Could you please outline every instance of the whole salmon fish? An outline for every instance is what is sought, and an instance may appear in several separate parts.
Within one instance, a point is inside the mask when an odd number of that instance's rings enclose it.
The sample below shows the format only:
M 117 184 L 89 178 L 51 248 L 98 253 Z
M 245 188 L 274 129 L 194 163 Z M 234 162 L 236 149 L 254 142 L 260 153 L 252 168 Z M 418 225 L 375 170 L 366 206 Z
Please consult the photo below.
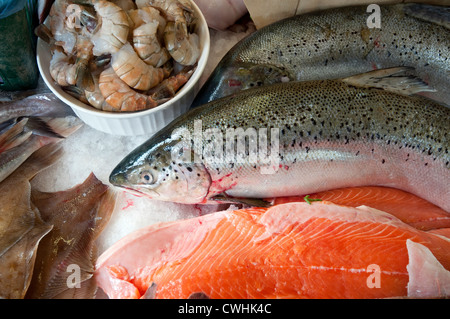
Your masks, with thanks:
M 372 24 L 371 12 L 367 12 L 367 6 L 346 7 L 305 14 L 282 20 L 259 30 L 241 41 L 226 54 L 204 85 L 191 106 L 198 106 L 218 98 L 229 95 L 250 87 L 295 80 L 303 81 L 342 78 L 376 69 L 404 66 L 415 68 L 411 74 L 420 78 L 436 91 L 424 94 L 440 102 L 450 105 L 450 12 L 448 8 L 421 4 L 402 4 L 400 5 L 381 6 L 379 17 L 380 29 Z
M 331 189 L 369 185 L 387 186 L 404 190 L 427 200 L 450 212 L 450 190 L 448 186 L 450 178 L 450 163 L 448 135 L 450 128 L 450 109 L 427 98 L 419 96 L 406 96 L 378 89 L 357 87 L 341 80 L 315 81 L 282 83 L 246 90 L 232 96 L 219 99 L 191 110 L 174 121 L 132 152 L 115 168 L 110 177 L 111 183 L 157 199 L 185 203 L 204 203 L 215 198 L 267 198 L 285 196 L 304 195 Z

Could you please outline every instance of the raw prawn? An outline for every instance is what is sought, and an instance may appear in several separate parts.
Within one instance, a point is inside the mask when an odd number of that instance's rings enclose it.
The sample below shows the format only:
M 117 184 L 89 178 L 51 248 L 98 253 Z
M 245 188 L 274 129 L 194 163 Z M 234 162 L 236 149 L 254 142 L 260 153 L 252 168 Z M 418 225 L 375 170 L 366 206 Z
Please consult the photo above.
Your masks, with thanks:
M 197 61 L 200 54 L 198 36 L 195 34 L 190 34 L 188 30 L 188 25 L 192 23 L 193 17 L 193 9 L 189 1 L 173 0 L 136 0 L 136 4 L 138 8 L 152 6 L 161 10 L 169 21 L 166 26 L 164 37 L 166 47 L 174 60 L 183 65 L 192 65 Z
M 140 58 L 146 63 L 155 67 L 159 67 L 166 63 L 170 58 L 170 56 L 166 48 L 162 47 L 158 40 L 156 36 L 158 25 L 157 21 L 145 24 L 133 30 L 133 45 Z
M 114 70 L 121 80 L 122 80 L 129 86 L 138 90 L 147 90 L 159 84 L 166 77 L 170 74 L 170 72 L 166 73 L 164 68 L 156 68 L 145 63 L 137 54 L 129 43 L 127 43 L 116 53 L 112 55 L 111 65 Z
M 70 57 L 65 54 L 65 53 L 58 50 L 55 50 L 53 54 L 52 58 L 50 62 L 50 73 L 52 77 L 59 85 L 63 86 L 76 85 L 76 66 L 71 61 Z
M 120 111 L 136 111 L 143 110 L 155 107 L 159 105 L 157 101 L 156 101 L 150 96 L 139 93 L 130 88 L 126 83 L 119 78 L 114 70 L 110 67 L 105 70 L 100 74 L 99 81 L 99 87 L 101 92 L 104 97 L 106 102 L 114 108 Z
M 119 78 L 111 67 L 100 73 L 98 86 L 103 99 L 97 94 L 93 92 L 91 96 L 86 95 L 88 100 L 94 107 L 107 111 L 134 111 L 143 110 L 155 107 L 165 102 L 174 96 L 177 91 L 188 81 L 195 69 L 184 70 L 177 74 L 168 78 L 151 90 L 144 93 L 140 93 L 135 91 Z
M 95 85 L 93 91 L 85 90 L 84 94 L 87 101 L 90 105 L 100 110 L 113 112 L 118 110 L 107 103 L 104 96 L 102 94 L 99 87 L 99 78 L 95 76 L 94 81 Z
M 193 11 L 189 2 L 175 1 L 146 1 L 116 0 L 111 1 L 101 0 L 56 0 L 49 21 L 50 29 L 43 24 L 37 28 L 45 31 L 40 37 L 50 44 L 53 55 L 50 64 L 50 73 L 54 80 L 67 92 L 81 101 L 103 111 L 136 111 L 151 108 L 161 104 L 169 99 L 188 81 L 193 71 L 185 70 L 169 78 L 174 68 L 172 58 L 184 65 L 194 65 L 198 57 L 198 48 L 189 48 L 198 45 L 198 35 L 191 35 L 188 30 L 192 29 Z M 65 38 L 55 39 L 54 34 L 68 33 Z M 167 18 L 173 25 L 168 29 Z M 165 38 L 169 39 L 169 46 L 164 42 Z M 173 49 L 169 54 L 168 46 Z
M 153 7 L 163 12 L 167 19 L 171 21 L 176 21 L 179 26 L 187 33 L 187 27 L 188 21 L 185 16 L 191 17 L 189 15 L 193 13 L 193 9 L 189 1 L 169 0 L 136 0 L 135 2 L 138 8 Z
M 103 0 L 78 0 L 73 2 L 93 5 L 97 13 L 99 20 L 98 30 L 93 34 L 92 41 L 94 45 L 93 51 L 94 55 L 99 56 L 103 54 L 113 53 L 116 52 L 127 42 L 129 30 L 129 26 L 128 17 L 125 11 L 117 5 L 111 2 Z
M 146 63 L 155 67 L 159 67 L 166 63 L 170 58 L 169 53 L 165 47 L 161 45 L 159 34 L 163 32 L 166 24 L 166 21 L 161 16 L 158 10 L 150 7 L 146 7 L 144 8 L 130 11 L 129 14 L 134 23 L 133 36 L 133 47 L 141 59 Z
M 151 95 L 155 100 L 159 100 L 166 99 L 174 97 L 176 93 L 190 78 L 195 70 L 195 68 L 187 71 L 184 70 L 177 74 L 166 79 L 160 84 L 158 86 L 147 92 L 147 94 Z
M 57 48 L 54 51 L 50 64 L 50 73 L 52 77 L 59 85 L 64 86 L 75 85 L 84 89 L 93 89 L 93 85 L 94 85 L 92 76 L 89 70 L 89 62 L 92 55 L 92 43 L 86 36 L 77 35 L 76 56 L 75 62 L 73 57 L 66 54 Z
M 66 27 L 66 13 L 68 4 L 66 0 L 56 0 L 52 6 L 49 14 L 48 23 L 50 31 L 51 31 L 52 37 L 57 45 L 61 46 L 66 54 L 72 54 L 76 44 L 77 37 L 76 33 L 72 30 Z
M 173 59 L 179 63 L 183 65 L 192 65 L 196 63 L 200 55 L 200 49 L 199 38 L 197 34 L 189 34 L 184 37 L 180 40 L 177 37 L 178 30 L 176 24 L 173 22 L 168 22 L 165 31 L 164 39 L 168 50 Z

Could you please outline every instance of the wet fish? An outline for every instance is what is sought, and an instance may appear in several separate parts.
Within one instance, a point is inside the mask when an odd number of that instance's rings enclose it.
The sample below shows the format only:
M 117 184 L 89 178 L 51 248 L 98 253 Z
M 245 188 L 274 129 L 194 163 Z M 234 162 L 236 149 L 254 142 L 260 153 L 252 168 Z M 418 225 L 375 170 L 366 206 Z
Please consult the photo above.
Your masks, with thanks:
M 356 208 L 337 205 L 325 202 L 316 202 L 311 205 L 304 203 L 292 203 L 277 205 L 270 208 L 254 208 L 213 213 L 200 217 L 148 226 L 128 235 L 109 248 L 98 258 L 95 276 L 98 284 L 110 298 L 143 298 L 150 297 L 163 299 L 178 298 L 235 298 L 239 299 L 294 298 L 381 298 L 397 297 L 434 298 L 449 296 L 450 271 L 449 241 L 432 233 L 421 231 L 407 225 L 391 215 L 365 206 Z
M 29 181 L 38 173 L 54 163 L 61 155 L 61 148 L 56 144 L 50 144 L 33 153 L 18 169 L 0 184 L 0 297 L 14 299 L 23 298 L 31 281 L 38 243 L 53 227 L 43 222 L 37 209 L 30 200 L 31 188 Z
M 310 194 L 321 191 L 345 187 L 370 186 L 385 186 L 404 190 L 431 202 L 448 212 L 450 211 L 450 191 L 448 184 L 450 177 L 450 161 L 448 140 L 450 109 L 424 97 L 402 95 L 383 90 L 357 87 L 340 80 L 281 83 L 243 91 L 238 94 L 220 99 L 191 110 L 171 123 L 133 151 L 119 163 L 109 177 L 112 184 L 156 199 L 184 203 L 206 203 L 221 194 L 222 198 L 266 198 Z
M 400 66 L 407 66 L 415 69 L 411 74 L 420 78 L 429 84 L 436 92 L 421 93 L 449 106 L 450 96 L 450 13 L 448 8 L 421 4 L 381 5 L 381 28 L 369 28 L 367 22 L 371 13 L 367 13 L 367 6 L 347 7 L 300 15 L 280 21 L 259 30 L 241 41 L 227 53 L 215 69 L 194 100 L 192 107 L 196 107 L 218 98 L 232 94 L 251 87 L 295 80 L 305 81 L 342 78 L 372 70 Z
M 31 193 L 31 201 L 38 208 L 45 223 L 53 226 L 52 230 L 41 241 L 38 248 L 35 267 L 32 280 L 25 298 L 59 299 L 76 298 L 93 298 L 96 291 L 95 281 L 91 280 L 94 269 L 94 264 L 96 259 L 95 240 L 107 223 L 114 207 L 115 201 L 115 193 L 99 180 L 93 173 L 84 182 L 68 190 L 51 193 L 43 192 L 33 189 Z M 68 287 L 68 283 L 74 285 Z
M 33 135 L 25 141 L 19 145 L 4 152 L 0 153 L 0 182 L 6 178 L 13 172 L 32 154 L 43 146 L 56 141 L 53 139 Z
M 71 116 L 75 115 L 70 107 L 57 98 L 53 93 L 40 93 L 25 98 L 7 102 L 0 103 L 0 122 L 6 122 L 13 119 L 24 117 L 54 117 L 52 118 Z
M 18 122 L 10 125 L 6 128 L 4 132 L 0 133 L 0 154 L 3 152 L 21 144 L 29 138 L 32 133 L 31 132 L 25 133 L 24 132 L 25 125 L 27 124 L 28 120 L 27 118 L 23 118 Z
M 80 119 L 73 117 L 67 117 L 65 118 L 59 118 L 43 120 L 39 118 L 24 118 L 10 128 L 4 133 L 0 135 L 0 182 L 2 181 L 19 167 L 29 156 L 42 147 L 50 143 L 55 143 L 60 141 L 66 137 L 72 134 L 81 127 Z M 35 124 L 29 125 L 30 121 Z M 44 127 L 44 131 L 39 129 Z

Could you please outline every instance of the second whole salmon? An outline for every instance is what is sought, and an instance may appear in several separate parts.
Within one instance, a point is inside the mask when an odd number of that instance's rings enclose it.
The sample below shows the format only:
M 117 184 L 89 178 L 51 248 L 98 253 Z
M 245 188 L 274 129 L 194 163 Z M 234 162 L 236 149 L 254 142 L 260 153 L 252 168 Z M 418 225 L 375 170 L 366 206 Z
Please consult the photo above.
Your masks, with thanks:
M 412 75 L 419 77 L 436 91 L 425 94 L 435 100 L 449 105 L 450 101 L 450 31 L 450 11 L 445 7 L 420 4 L 381 5 L 377 25 L 370 24 L 377 21 L 367 6 L 346 7 L 299 15 L 279 21 L 260 29 L 238 43 L 224 56 L 194 100 L 192 107 L 196 107 L 218 98 L 223 97 L 254 86 L 266 85 L 278 82 L 297 80 L 304 81 L 342 78 L 378 69 L 402 66 L 414 68 Z
M 203 203 L 219 198 L 232 201 L 236 198 L 265 198 L 301 195 L 337 188 L 371 185 L 392 187 L 410 192 L 450 212 L 450 157 L 448 153 L 448 140 L 450 109 L 421 96 L 405 96 L 382 90 L 357 87 L 338 80 L 319 81 L 284 83 L 246 90 L 233 96 L 222 98 L 191 110 L 174 121 L 128 155 L 111 173 L 110 180 L 112 184 L 160 200 L 192 204 Z

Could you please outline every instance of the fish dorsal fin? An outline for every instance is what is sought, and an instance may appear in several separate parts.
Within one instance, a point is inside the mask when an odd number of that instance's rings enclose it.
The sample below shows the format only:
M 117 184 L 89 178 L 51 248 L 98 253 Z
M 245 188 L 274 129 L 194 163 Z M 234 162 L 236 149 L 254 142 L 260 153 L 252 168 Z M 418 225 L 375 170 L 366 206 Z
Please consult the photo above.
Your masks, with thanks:
M 354 86 L 368 88 L 377 88 L 403 95 L 412 95 L 418 93 L 427 91 L 430 92 L 435 92 L 435 90 L 431 88 L 424 82 L 420 79 L 416 77 L 408 75 L 399 75 L 402 73 L 413 70 L 413 68 L 405 67 L 395 67 L 376 70 L 365 73 L 352 76 L 342 79 L 343 82 Z
M 439 25 L 445 27 L 446 29 L 450 29 L 450 7 L 438 6 L 429 5 L 425 4 L 413 3 L 404 5 L 404 10 L 405 14 L 416 18 L 425 21 Z

